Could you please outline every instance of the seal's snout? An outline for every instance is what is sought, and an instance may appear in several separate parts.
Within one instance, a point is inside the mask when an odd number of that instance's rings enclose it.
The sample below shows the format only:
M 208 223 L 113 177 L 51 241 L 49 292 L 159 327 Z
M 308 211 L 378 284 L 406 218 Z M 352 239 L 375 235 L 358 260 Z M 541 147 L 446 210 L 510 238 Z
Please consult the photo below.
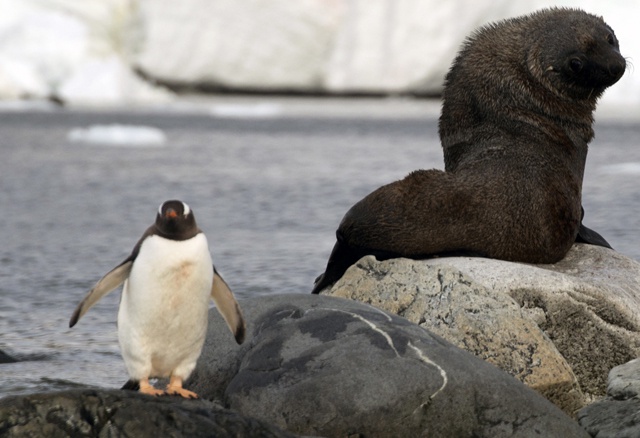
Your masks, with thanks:
M 609 74 L 610 76 L 616 80 L 616 81 L 620 79 L 624 73 L 626 69 L 626 63 L 624 59 L 620 59 L 622 60 L 616 60 L 613 62 L 609 64 L 609 69 L 608 67 Z
M 591 80 L 602 86 L 610 86 L 617 82 L 623 75 L 626 69 L 626 61 L 618 52 L 609 56 L 605 59 L 602 59 L 599 68 L 595 68 Z

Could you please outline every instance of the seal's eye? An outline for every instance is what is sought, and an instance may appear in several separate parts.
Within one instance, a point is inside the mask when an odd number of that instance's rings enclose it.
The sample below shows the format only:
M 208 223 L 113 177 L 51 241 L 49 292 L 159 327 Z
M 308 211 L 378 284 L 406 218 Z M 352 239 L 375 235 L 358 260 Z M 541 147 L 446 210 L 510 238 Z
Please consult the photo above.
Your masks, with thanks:
M 580 59 L 576 58 L 572 58 L 569 62 L 569 66 L 574 73 L 578 73 L 582 70 L 583 66 L 583 62 Z
M 611 45 L 615 45 L 615 38 L 613 34 L 612 33 L 608 33 L 606 37 L 607 42 Z

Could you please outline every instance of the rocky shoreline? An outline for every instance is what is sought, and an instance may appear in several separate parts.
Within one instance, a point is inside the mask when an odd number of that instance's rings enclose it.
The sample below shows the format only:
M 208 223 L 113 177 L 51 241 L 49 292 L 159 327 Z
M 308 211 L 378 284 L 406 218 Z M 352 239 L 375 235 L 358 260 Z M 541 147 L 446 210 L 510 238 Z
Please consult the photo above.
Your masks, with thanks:
M 576 244 L 565 260 L 553 266 L 528 265 L 483 259 L 455 258 L 418 261 L 399 259 L 381 262 L 366 257 L 351 268 L 340 282 L 319 296 L 301 294 L 264 296 L 240 302 L 248 324 L 246 343 L 237 346 L 216 309 L 211 311 L 206 345 L 187 386 L 203 399 L 192 401 L 170 397 L 152 398 L 129 391 L 92 388 L 8 397 L 0 400 L 0 435 L 5 436 L 55 436 L 233 436 L 333 436 L 356 437 L 417 436 L 531 437 L 536 436 L 589 437 L 640 437 L 640 395 L 639 324 L 640 293 L 637 288 L 640 264 L 604 248 Z
M 268 424 L 225 409 L 215 403 L 204 400 L 188 400 L 165 397 L 151 397 L 132 391 L 101 389 L 77 389 L 57 392 L 8 397 L 0 400 L 0 435 L 8 437 L 44 437 L 111 436 L 154 437 L 175 436 L 204 437 L 215 436 L 219 437 L 254 436 L 284 438 L 295 436 Z

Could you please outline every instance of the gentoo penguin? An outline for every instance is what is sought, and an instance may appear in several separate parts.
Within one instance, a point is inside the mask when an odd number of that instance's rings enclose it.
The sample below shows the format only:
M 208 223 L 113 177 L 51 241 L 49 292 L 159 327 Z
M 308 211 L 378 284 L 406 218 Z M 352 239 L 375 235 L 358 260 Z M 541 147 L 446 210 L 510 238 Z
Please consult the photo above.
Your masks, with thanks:
M 130 256 L 99 280 L 78 305 L 70 320 L 70 328 L 102 297 L 124 283 L 118 315 L 118 335 L 121 351 L 130 379 L 126 386 L 138 381 L 139 392 L 154 395 L 179 395 L 186 398 L 197 398 L 197 394 L 182 387 L 183 383 L 192 372 L 201 353 L 207 330 L 209 300 L 211 296 L 239 345 L 244 340 L 245 324 L 241 311 L 229 287 L 213 266 L 206 237 L 196 224 L 193 212 L 185 202 L 170 199 L 160 206 L 154 225 L 149 227 L 135 246 Z M 171 378 L 165 391 L 156 389 L 149 382 L 149 378 Z

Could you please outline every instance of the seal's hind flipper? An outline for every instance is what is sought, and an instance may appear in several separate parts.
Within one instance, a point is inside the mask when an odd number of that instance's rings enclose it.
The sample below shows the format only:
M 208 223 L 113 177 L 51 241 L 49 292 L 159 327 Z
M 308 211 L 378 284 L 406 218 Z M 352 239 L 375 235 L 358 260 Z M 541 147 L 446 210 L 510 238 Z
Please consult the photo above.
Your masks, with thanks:
M 613 249 L 609 243 L 598 233 L 588 228 L 581 224 L 575 241 L 579 243 L 585 243 L 593 245 L 605 247 L 611 249 Z
M 585 215 L 583 206 L 581 209 L 581 221 L 577 235 L 575 241 L 579 243 L 585 243 L 593 245 L 605 247 L 611 249 L 613 249 L 609 243 L 598 233 L 590 229 L 583 225 L 582 221 Z

